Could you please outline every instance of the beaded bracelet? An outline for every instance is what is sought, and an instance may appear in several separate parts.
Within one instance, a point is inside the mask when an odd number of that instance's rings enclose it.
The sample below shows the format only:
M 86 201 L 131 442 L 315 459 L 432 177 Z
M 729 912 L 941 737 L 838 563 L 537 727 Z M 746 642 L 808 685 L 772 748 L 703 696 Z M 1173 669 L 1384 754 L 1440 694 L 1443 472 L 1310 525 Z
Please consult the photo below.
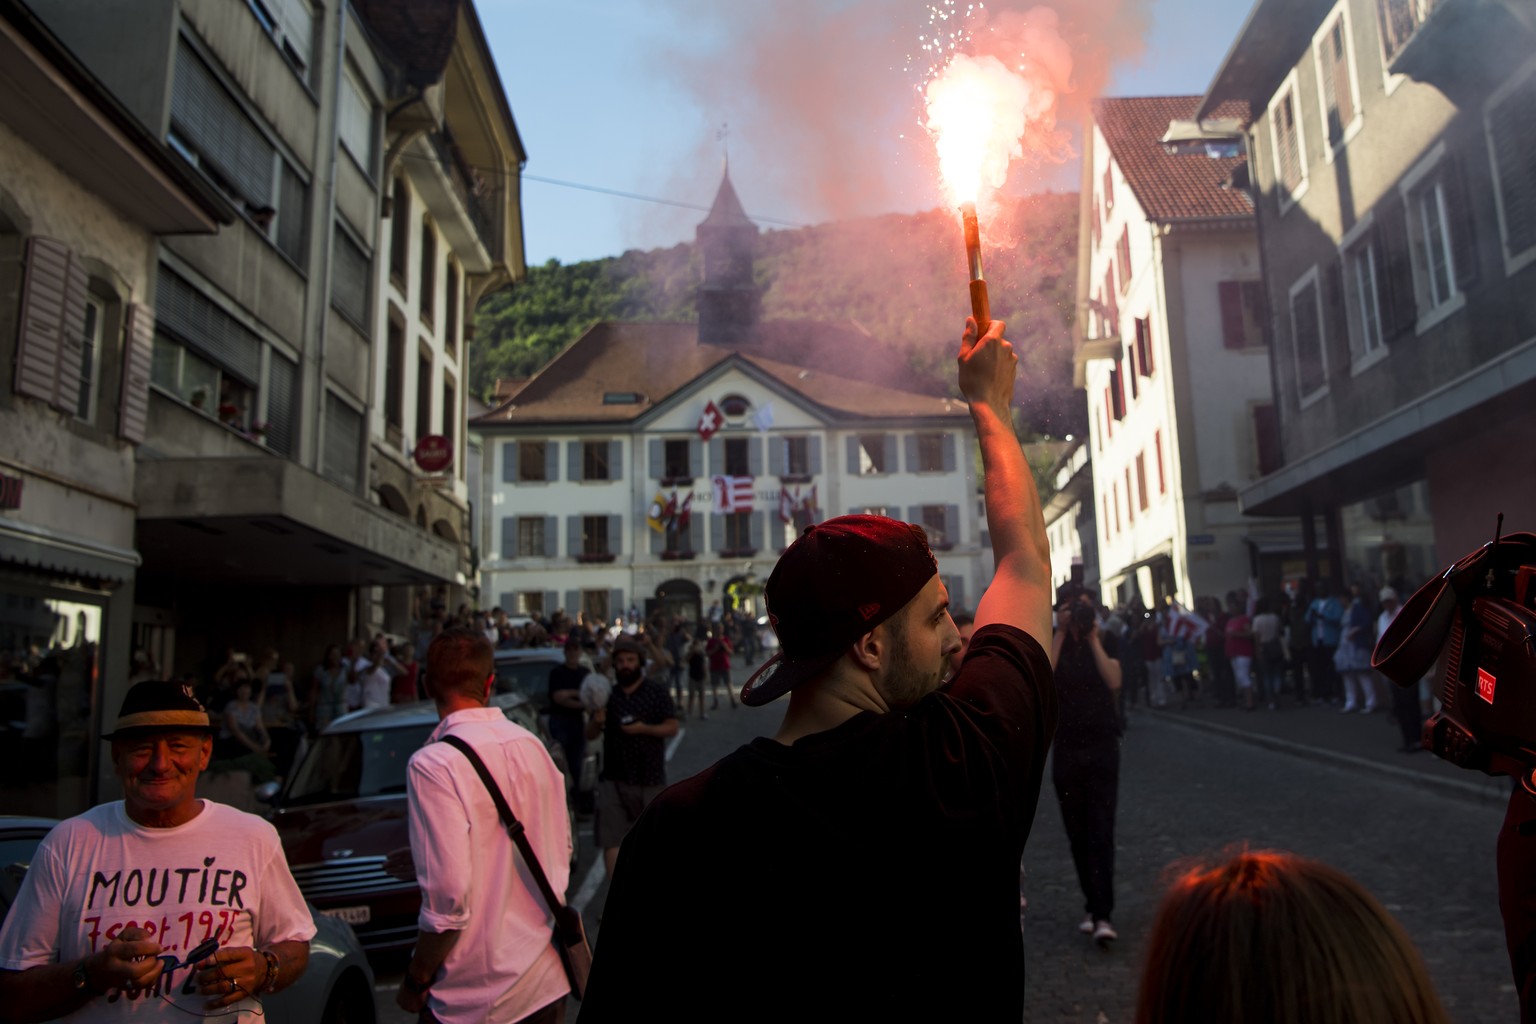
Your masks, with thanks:
M 271 993 L 276 989 L 280 967 L 280 960 L 274 952 L 268 949 L 258 950 L 265 960 L 267 967 L 267 975 L 260 991 Z

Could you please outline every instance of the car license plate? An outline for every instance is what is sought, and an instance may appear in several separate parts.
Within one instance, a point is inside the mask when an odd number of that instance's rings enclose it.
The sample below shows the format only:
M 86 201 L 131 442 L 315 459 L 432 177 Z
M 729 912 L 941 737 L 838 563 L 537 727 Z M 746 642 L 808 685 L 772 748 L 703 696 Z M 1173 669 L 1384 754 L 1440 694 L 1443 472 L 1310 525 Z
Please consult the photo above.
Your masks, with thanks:
M 339 919 L 351 925 L 367 924 L 371 918 L 371 908 L 365 905 L 361 906 L 334 908 L 320 911 L 323 915 Z

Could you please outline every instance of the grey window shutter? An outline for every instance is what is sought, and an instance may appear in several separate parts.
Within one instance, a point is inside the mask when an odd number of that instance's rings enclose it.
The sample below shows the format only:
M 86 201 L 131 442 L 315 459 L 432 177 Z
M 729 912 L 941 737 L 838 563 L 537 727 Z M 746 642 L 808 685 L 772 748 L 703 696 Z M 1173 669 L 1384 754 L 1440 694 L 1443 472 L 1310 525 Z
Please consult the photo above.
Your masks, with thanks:
M 945 577 L 944 582 L 949 595 L 949 605 L 952 610 L 971 610 L 966 598 L 965 577 L 958 575 Z
M 860 460 L 859 455 L 860 445 L 858 435 L 853 435 L 846 438 L 846 448 L 847 454 L 846 473 L 850 476 L 858 476 L 860 471 Z
M 809 438 L 808 445 L 808 452 L 809 472 L 814 475 L 822 473 L 822 438 L 818 435 L 814 435 Z
M 723 439 L 716 437 L 708 441 L 708 474 L 713 475 L 719 475 L 724 473 L 724 456 Z
M 915 505 L 907 507 L 906 514 L 906 521 L 912 523 L 923 525 L 922 514 L 922 506 Z
M 956 447 L 956 436 L 952 433 L 944 433 L 942 437 L 941 446 L 943 471 L 952 472 L 957 468 Z
M 724 517 L 711 515 L 709 545 L 708 550 L 717 552 L 724 549 L 724 540 L 725 536 Z
M 610 604 L 609 609 L 610 615 L 616 616 L 623 615 L 626 610 L 626 606 L 624 602 L 624 593 L 622 589 L 613 587 L 610 591 Z
M 622 456 L 623 448 L 622 442 L 615 440 L 608 443 L 608 465 L 609 479 L 616 481 L 623 479 L 623 460 Z
M 884 448 L 884 467 L 883 472 L 888 473 L 894 472 L 898 469 L 897 462 L 897 440 L 895 434 L 887 434 L 883 436 Z
M 62 409 L 73 409 L 73 402 L 66 403 L 60 393 L 77 388 L 82 341 L 84 312 L 83 275 L 79 291 L 78 314 L 72 317 L 70 312 L 74 259 L 67 247 L 52 239 L 33 237 L 27 242 L 26 267 L 19 313 L 18 345 L 13 386 L 17 393 L 41 400 Z M 66 387 L 60 387 L 65 373 L 65 341 L 74 323 L 73 378 Z
M 648 453 L 649 475 L 650 479 L 660 479 L 665 476 L 664 443 L 661 439 L 650 439 L 647 445 Z
M 623 520 L 621 515 L 609 515 L 607 519 L 607 538 L 608 552 L 615 555 L 621 554 L 625 547 L 622 541 L 622 524 Z
M 763 438 L 752 437 L 747 439 L 748 453 L 748 471 L 750 476 L 757 477 L 763 474 Z
M 700 551 L 703 543 L 703 527 L 704 517 L 700 515 L 691 515 L 689 523 L 689 550 L 696 552 Z
M 583 480 L 583 442 L 579 441 L 567 442 L 567 452 L 568 456 L 567 463 L 568 470 L 567 479 L 573 482 Z
M 771 518 L 769 524 L 769 541 L 771 549 L 776 552 L 784 551 L 786 545 L 786 530 L 784 521 L 775 513 Z
M 544 517 L 544 530 L 542 555 L 546 557 L 553 557 L 557 552 L 557 540 L 558 518 L 552 515 Z
M 558 451 L 559 447 L 558 442 L 545 441 L 546 481 L 555 482 L 560 480 Z
M 918 436 L 914 434 L 904 435 L 905 461 L 904 469 L 908 472 L 918 472 L 920 468 L 919 457 L 919 447 Z
M 515 592 L 501 592 L 497 606 L 510 614 L 516 608 L 516 601 Z
M 567 530 L 567 548 L 568 556 L 573 558 L 582 554 L 583 548 L 582 525 L 582 517 L 577 515 L 566 516 Z
M 773 436 L 766 439 L 768 448 L 769 474 L 775 476 L 781 476 L 785 474 L 786 452 L 787 439 L 779 436 Z
M 749 539 L 751 548 L 755 551 L 762 551 L 764 544 L 764 521 L 767 514 L 765 510 L 758 510 L 750 513 Z
M 944 521 L 945 539 L 947 543 L 959 545 L 960 540 L 960 528 L 959 521 L 960 517 L 959 506 L 955 504 L 946 504 L 944 508 Z
M 666 550 L 667 533 L 664 531 L 658 531 L 647 526 L 646 532 L 649 536 L 649 552 L 652 554 L 659 554 Z
M 689 438 L 689 458 L 690 476 L 696 479 L 703 475 L 703 443 L 698 437 Z
M 125 331 L 125 346 L 122 382 L 119 406 L 118 436 L 136 444 L 143 442 L 146 435 L 149 404 L 149 385 L 152 367 L 154 316 L 153 310 L 140 304 L 131 304 L 128 310 Z
M 556 608 L 559 600 L 559 592 L 554 590 L 548 590 L 543 592 L 543 614 L 546 616 Z M 574 618 L 574 611 L 571 616 Z
M 518 441 L 507 441 L 502 444 L 502 483 L 514 483 L 518 482 L 520 468 L 518 460 Z
M 502 559 L 512 559 L 517 557 L 517 519 L 513 516 L 503 516 L 502 521 L 501 554 Z
M 581 593 L 577 590 L 566 590 L 565 595 L 565 602 L 563 608 L 567 615 L 573 619 L 581 610 Z M 555 609 L 546 607 L 544 616 L 548 617 Z
M 270 205 L 273 168 L 273 147 L 245 114 L 209 68 L 195 53 L 187 42 L 181 41 L 178 48 L 172 94 L 171 114 L 173 123 L 198 150 L 200 154 L 218 168 L 252 207 Z

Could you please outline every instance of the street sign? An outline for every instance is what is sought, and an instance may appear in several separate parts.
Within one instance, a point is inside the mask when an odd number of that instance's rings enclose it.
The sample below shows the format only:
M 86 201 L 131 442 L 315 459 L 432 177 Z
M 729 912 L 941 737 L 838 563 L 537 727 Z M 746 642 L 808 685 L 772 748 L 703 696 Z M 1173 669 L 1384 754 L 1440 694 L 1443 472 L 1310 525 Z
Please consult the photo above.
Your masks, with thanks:
M 426 473 L 435 473 L 443 471 L 451 465 L 453 458 L 452 445 L 448 438 L 442 435 L 429 435 L 418 440 L 413 454 L 417 466 Z

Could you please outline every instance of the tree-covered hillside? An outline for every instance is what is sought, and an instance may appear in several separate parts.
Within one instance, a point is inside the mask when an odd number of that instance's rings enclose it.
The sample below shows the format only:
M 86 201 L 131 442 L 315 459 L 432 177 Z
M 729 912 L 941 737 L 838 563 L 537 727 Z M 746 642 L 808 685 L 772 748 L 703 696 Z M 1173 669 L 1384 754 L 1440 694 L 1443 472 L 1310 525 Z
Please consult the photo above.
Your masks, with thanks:
M 891 352 L 887 364 L 900 365 L 902 386 L 934 393 L 954 393 L 954 358 L 961 326 L 970 306 L 959 217 L 943 210 L 767 232 L 759 238 L 756 274 L 763 291 L 764 319 L 854 320 Z M 598 320 L 692 321 L 702 264 L 692 244 L 567 265 L 554 261 L 529 269 L 528 280 L 487 298 L 479 307 L 470 358 L 470 382 L 475 395 L 488 399 L 497 378 L 527 378 Z M 1014 201 L 983 224 L 984 264 L 994 316 L 1008 320 L 1008 336 L 1022 357 L 1020 394 L 1030 432 L 1057 436 L 1082 429 L 1083 401 L 1071 391 L 1070 338 L 1077 236 L 1077 197 L 1070 194 L 1045 194 Z

